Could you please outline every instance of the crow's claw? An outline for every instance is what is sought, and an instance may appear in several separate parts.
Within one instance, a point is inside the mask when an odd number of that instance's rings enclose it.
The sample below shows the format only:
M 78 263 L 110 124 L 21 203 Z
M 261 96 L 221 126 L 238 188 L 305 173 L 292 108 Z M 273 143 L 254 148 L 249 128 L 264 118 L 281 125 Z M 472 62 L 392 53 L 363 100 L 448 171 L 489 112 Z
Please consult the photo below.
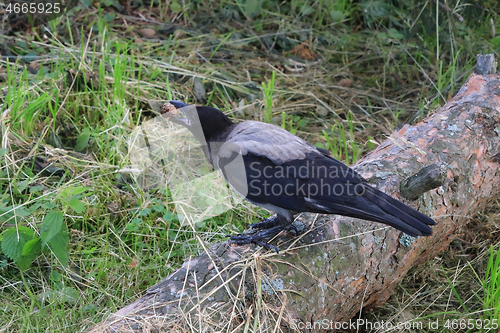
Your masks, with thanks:
M 260 241 L 258 241 L 254 242 L 258 245 L 263 247 L 267 249 L 265 250 L 273 250 L 277 253 L 275 254 L 279 254 L 279 249 L 278 247 L 273 245 L 266 242 Z
M 253 237 L 256 235 L 249 235 L 245 236 L 231 236 L 231 241 L 234 243 L 238 245 L 245 245 L 251 243 L 264 247 L 267 250 L 273 250 L 277 253 L 279 253 L 279 249 L 275 246 L 264 241 L 259 237 Z
M 299 235 L 300 233 L 296 226 L 292 224 L 288 225 L 290 226 L 287 226 L 285 230 L 290 230 L 290 229 L 294 231 L 295 233 L 295 235 Z

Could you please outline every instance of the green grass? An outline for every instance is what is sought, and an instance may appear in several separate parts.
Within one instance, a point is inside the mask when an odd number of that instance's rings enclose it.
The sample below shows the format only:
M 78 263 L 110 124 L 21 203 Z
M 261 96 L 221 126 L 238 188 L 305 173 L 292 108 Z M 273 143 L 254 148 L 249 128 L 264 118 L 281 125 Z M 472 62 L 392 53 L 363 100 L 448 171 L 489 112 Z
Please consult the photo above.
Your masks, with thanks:
M 500 248 L 495 251 L 490 246 L 490 255 L 488 261 L 485 275 L 482 280 L 484 296 L 484 310 L 486 310 L 483 317 L 492 321 L 495 320 L 500 321 Z
M 271 121 L 273 110 L 273 97 L 275 82 L 275 73 L 273 70 L 271 78 L 267 83 L 262 82 L 263 92 L 264 90 L 265 101 L 264 118 L 265 122 L 270 123 Z
M 355 140 L 354 133 L 353 117 L 351 113 L 347 113 L 347 120 L 348 132 L 341 122 L 335 121 L 335 124 L 330 131 L 323 130 L 323 134 L 327 144 L 326 147 L 322 145 L 317 145 L 323 148 L 327 148 L 332 154 L 332 156 L 339 160 L 344 160 L 347 165 L 355 164 L 359 157 L 360 149 Z
M 46 32 L 23 30 L 0 37 L 1 41 L 16 58 L 0 58 L 0 238 L 16 230 L 25 231 L 24 243 L 16 243 L 17 253 L 6 245 L 0 254 L 0 332 L 80 332 L 139 297 L 145 290 L 178 268 L 188 256 L 197 254 L 206 245 L 226 240 L 225 235 L 238 232 L 269 214 L 247 203 L 192 226 L 181 226 L 170 192 L 162 186 L 144 187 L 125 170 L 131 162 L 128 140 L 134 131 L 153 117 L 148 100 L 179 100 L 194 103 L 193 78 L 201 79 L 207 91 L 207 104 L 221 108 L 237 120 L 254 119 L 277 124 L 312 143 L 330 150 L 335 157 L 351 165 L 381 142 L 402 122 L 411 118 L 420 119 L 455 93 L 473 66 L 476 52 L 490 52 L 499 43 L 489 35 L 490 17 L 500 31 L 498 15 L 490 12 L 482 24 L 457 21 L 453 13 L 436 12 L 435 6 L 399 9 L 384 5 L 380 11 L 348 1 L 293 1 L 280 3 L 279 12 L 274 1 L 241 0 L 213 2 L 177 1 L 144 7 L 154 20 L 173 23 L 180 28 L 172 33 L 160 32 L 164 25 L 131 20 L 124 27 L 122 14 L 116 11 L 119 1 L 102 2 L 97 8 L 85 1 L 70 16 L 51 21 Z M 428 307 L 409 302 L 411 311 L 418 318 L 464 318 L 472 314 L 482 318 L 499 316 L 496 311 L 477 312 L 498 308 L 498 254 L 489 261 L 483 255 L 499 243 L 497 235 L 482 244 L 472 265 L 482 279 L 472 278 L 469 270 L 454 271 L 457 257 L 442 265 L 438 259 L 427 264 L 430 269 L 416 268 L 415 276 L 431 276 L 431 290 L 446 290 L 434 304 L 424 298 L 408 278 L 388 305 L 371 315 L 390 319 L 413 293 Z M 155 29 L 157 34 L 149 40 L 138 33 L 143 26 Z M 66 237 L 59 249 L 49 245 L 51 237 Z M 449 300 L 458 307 L 463 303 L 468 311 L 440 307 Z M 476 295 L 471 298 L 470 286 L 459 281 L 474 281 Z M 207 27 L 201 28 L 202 17 L 215 17 Z M 316 58 L 304 60 L 304 44 Z M 248 332 L 254 329 L 257 321 L 247 323 Z M 437 15 L 441 24 L 437 26 L 431 19 Z M 40 70 L 31 74 L 28 64 Z

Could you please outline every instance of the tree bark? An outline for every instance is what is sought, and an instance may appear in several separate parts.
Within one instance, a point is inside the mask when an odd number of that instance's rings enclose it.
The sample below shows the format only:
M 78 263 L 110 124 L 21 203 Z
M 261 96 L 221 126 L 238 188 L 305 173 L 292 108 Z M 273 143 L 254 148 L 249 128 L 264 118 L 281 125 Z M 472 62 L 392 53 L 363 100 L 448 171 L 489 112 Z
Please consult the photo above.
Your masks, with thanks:
M 443 251 L 472 216 L 484 209 L 490 201 L 500 198 L 499 164 L 500 160 L 500 77 L 495 74 L 482 75 L 472 74 L 455 97 L 439 110 L 414 126 L 406 125 L 355 165 L 354 169 L 380 189 L 427 214 L 437 222 L 432 236 L 413 239 L 393 228 L 357 219 L 328 215 L 302 214 L 298 219 L 309 231 L 296 238 L 281 234 L 279 243 L 280 253 L 259 251 L 257 246 L 232 246 L 227 242 L 213 245 L 197 257 L 188 259 L 181 268 L 148 290 L 144 296 L 114 314 L 104 322 L 95 327 L 91 332 L 141 332 L 146 329 L 173 332 L 192 326 L 195 331 L 229 331 L 249 325 L 251 331 L 257 316 L 263 332 L 299 330 L 307 325 L 314 331 L 320 330 L 320 323 L 348 322 L 364 307 L 376 307 L 384 303 L 411 267 L 422 263 Z M 406 179 L 401 186 L 412 193 L 404 196 L 418 199 L 409 202 L 399 196 L 400 183 Z M 433 188 L 423 194 L 416 189 L 422 182 Z M 420 182 L 418 177 L 428 177 L 431 181 Z

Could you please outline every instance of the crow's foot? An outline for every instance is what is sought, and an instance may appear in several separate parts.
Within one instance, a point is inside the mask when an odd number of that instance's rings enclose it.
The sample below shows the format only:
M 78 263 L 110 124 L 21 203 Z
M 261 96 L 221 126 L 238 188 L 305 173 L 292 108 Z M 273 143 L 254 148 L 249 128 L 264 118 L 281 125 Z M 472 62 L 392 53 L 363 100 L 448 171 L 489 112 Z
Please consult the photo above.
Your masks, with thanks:
M 247 235 L 240 234 L 236 236 L 229 236 L 232 242 L 238 245 L 243 245 L 251 243 L 254 243 L 267 249 L 267 250 L 272 249 L 278 254 L 279 249 L 275 246 L 264 241 L 263 238 L 271 238 L 273 237 L 286 228 L 287 227 L 281 226 L 276 226 L 265 230 L 259 231 L 253 234 L 245 234 Z
M 280 223 L 278 216 L 275 214 L 271 216 L 258 223 L 250 224 L 249 227 L 255 229 L 269 229 L 278 226 Z
M 279 253 L 279 248 L 263 240 L 265 238 L 271 238 L 275 236 L 284 230 L 293 229 L 298 235 L 298 231 L 292 224 L 285 226 L 279 225 L 263 230 L 257 232 L 252 234 L 239 234 L 235 236 L 227 235 L 231 240 L 234 243 L 238 245 L 245 245 L 251 243 L 253 243 L 263 247 L 268 250 L 272 249 L 277 253 Z

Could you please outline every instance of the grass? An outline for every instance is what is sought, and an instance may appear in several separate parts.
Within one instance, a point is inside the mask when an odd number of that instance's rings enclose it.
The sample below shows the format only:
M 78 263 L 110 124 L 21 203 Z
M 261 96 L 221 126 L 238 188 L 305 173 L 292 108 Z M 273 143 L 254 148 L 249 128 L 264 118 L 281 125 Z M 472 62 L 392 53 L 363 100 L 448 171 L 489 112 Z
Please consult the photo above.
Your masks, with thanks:
M 347 120 L 347 124 L 349 128 L 347 134 L 343 124 L 337 121 L 330 131 L 323 130 L 323 134 L 327 144 L 326 147 L 337 160 L 344 160 L 347 165 L 355 164 L 359 156 L 360 149 L 354 138 L 354 126 L 352 113 L 346 114 Z M 325 145 L 317 144 L 320 148 L 325 148 Z
M 396 322 L 414 322 L 435 323 L 434 329 L 440 329 L 446 332 L 462 331 L 473 332 L 492 332 L 497 331 L 497 324 L 500 319 L 498 312 L 498 297 L 497 274 L 500 267 L 498 260 L 498 251 L 476 247 L 478 254 L 471 254 L 472 248 L 464 249 L 470 255 L 464 256 L 462 251 L 456 251 L 455 258 L 445 258 L 441 256 L 413 270 L 413 277 L 408 276 L 399 287 L 398 300 L 393 297 L 381 308 L 367 317 L 373 320 L 388 320 Z M 446 267 L 436 265 L 451 260 Z M 452 249 L 463 242 L 458 241 L 451 245 Z M 466 230 L 471 233 L 476 230 L 473 222 L 473 227 Z M 462 257 L 473 258 L 464 261 Z M 477 272 L 479 267 L 481 274 Z M 391 315 L 387 316 L 389 311 Z
M 267 84 L 263 82 L 262 83 L 265 99 L 265 105 L 264 116 L 265 122 L 270 123 L 271 123 L 271 121 L 273 110 L 273 97 L 275 81 L 275 73 L 273 70 L 271 80 L 268 81 Z
M 484 298 L 484 308 L 485 312 L 484 317 L 492 321 L 495 319 L 500 319 L 500 249 L 494 250 L 492 246 L 491 246 L 485 275 L 481 280 L 483 288 Z
M 194 103 L 193 77 L 201 80 L 207 91 L 207 104 L 221 108 L 234 118 L 263 120 L 283 127 L 317 145 L 331 150 L 335 157 L 350 165 L 385 139 L 402 121 L 421 118 L 445 102 L 462 84 L 475 61 L 477 50 L 492 51 L 495 46 L 488 19 L 482 26 L 456 20 L 454 13 L 424 6 L 417 9 L 429 15 L 400 17 L 401 12 L 385 7 L 381 13 L 369 7 L 363 12 L 350 1 L 294 1 L 282 3 L 278 13 L 272 1 L 209 2 L 204 13 L 195 1 L 145 6 L 136 10 L 143 15 L 124 15 L 117 11 L 118 2 L 79 5 L 73 13 L 50 22 L 47 32 L 22 30 L 0 36 L 0 41 L 13 56 L 0 58 L 0 115 L 1 123 L 0 172 L 0 232 L 21 226 L 33 230 L 33 239 L 43 239 L 42 224 L 50 210 L 64 216 L 60 232 L 68 231 L 67 265 L 62 265 L 63 254 L 51 248 L 38 250 L 31 266 L 23 270 L 2 251 L 0 260 L 0 332 L 82 331 L 137 298 L 149 287 L 178 268 L 189 255 L 195 255 L 206 245 L 220 241 L 269 214 L 246 203 L 235 208 L 191 226 L 180 223 L 171 193 L 160 186 L 141 186 L 141 177 L 125 171 L 131 164 L 130 137 L 153 117 L 148 101 L 175 99 Z M 414 269 L 386 305 L 362 316 L 383 320 L 406 318 L 410 320 L 435 319 L 498 318 L 498 295 L 498 249 L 497 233 L 499 214 L 495 210 L 474 219 L 469 228 L 442 256 Z M 256 305 L 237 313 L 244 321 L 243 329 L 250 332 L 263 323 L 275 329 L 261 292 L 264 280 L 257 260 L 246 263 L 258 282 Z M 154 28 L 156 35 L 149 39 L 141 34 L 141 28 Z M 499 31 L 500 25 L 497 13 L 488 13 Z M 180 27 L 172 33 L 164 22 L 171 22 Z M 215 17 L 204 28 L 203 17 Z M 428 21 L 437 14 L 440 24 Z M 483 230 L 475 220 L 487 225 Z M 481 233 L 483 240 L 473 238 Z

